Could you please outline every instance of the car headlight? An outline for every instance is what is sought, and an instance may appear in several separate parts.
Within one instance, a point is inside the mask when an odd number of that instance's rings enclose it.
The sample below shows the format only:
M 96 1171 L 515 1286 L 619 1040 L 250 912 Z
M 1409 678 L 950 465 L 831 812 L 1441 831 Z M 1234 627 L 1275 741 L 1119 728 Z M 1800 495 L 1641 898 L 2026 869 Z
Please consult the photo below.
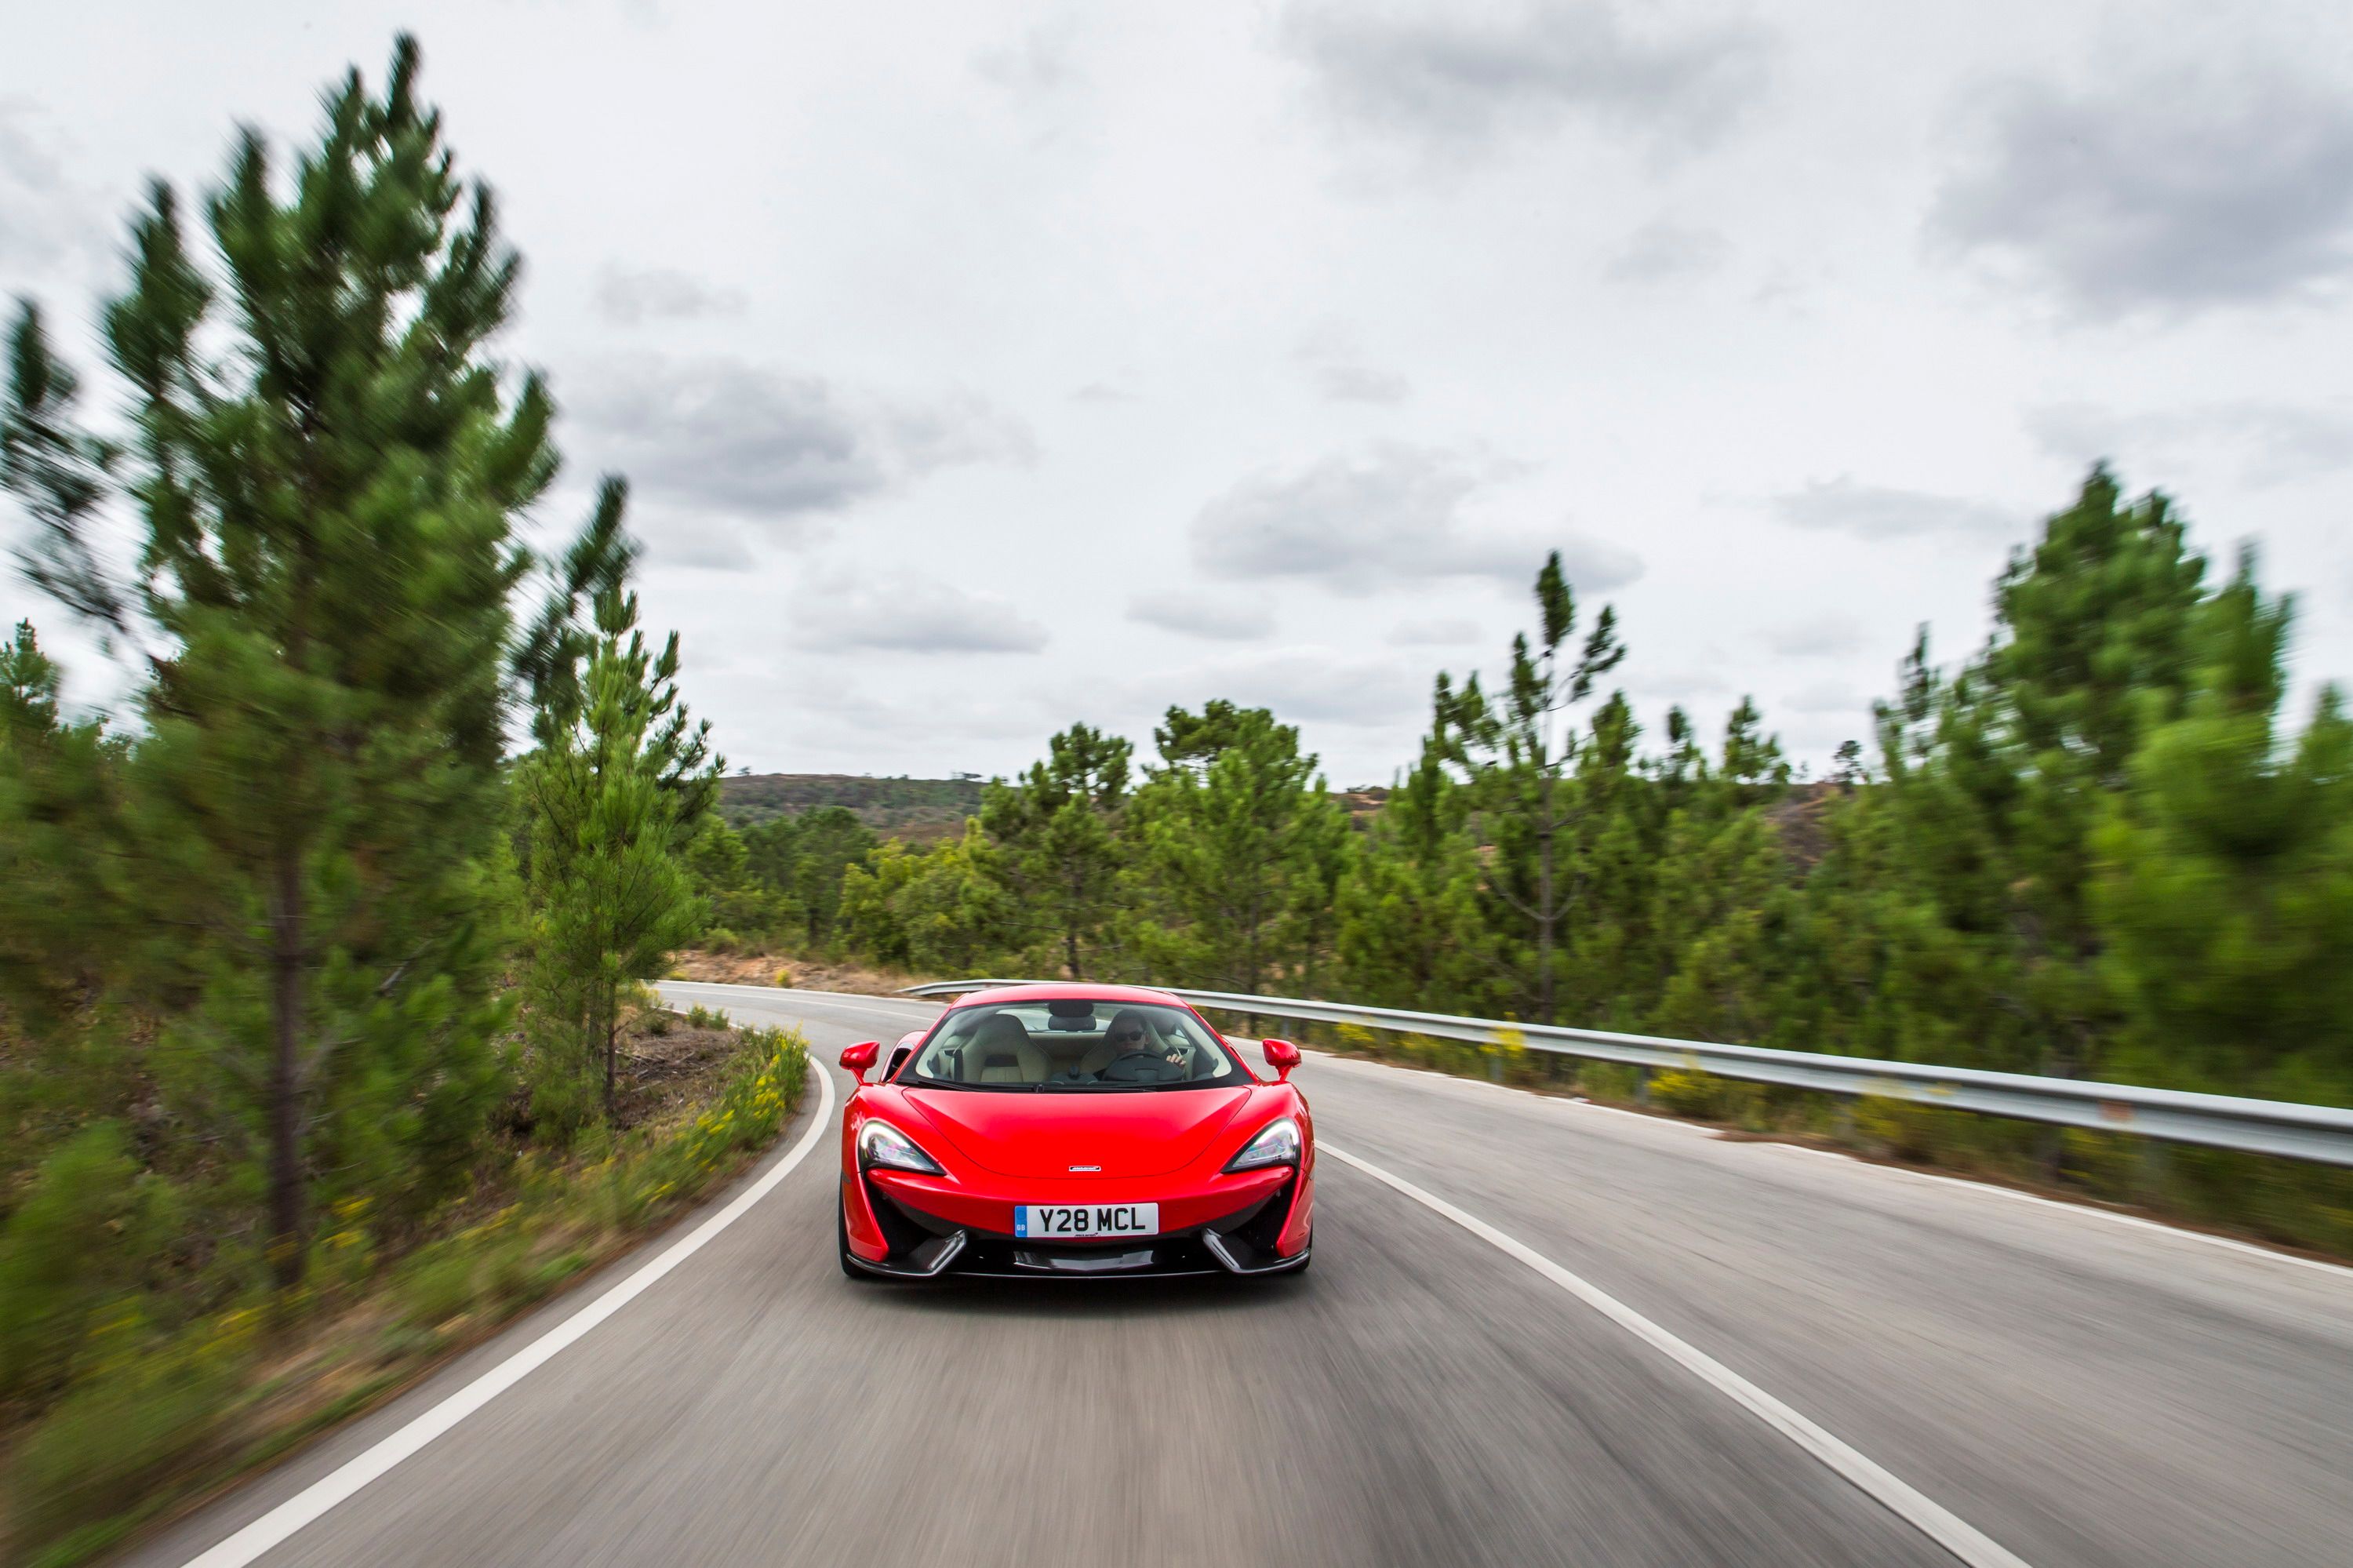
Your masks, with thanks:
M 944 1168 L 897 1128 L 881 1120 L 870 1119 L 861 1124 L 857 1141 L 860 1169 L 887 1168 L 930 1175 L 944 1175 Z
M 1230 1172 L 1282 1165 L 1296 1165 L 1300 1159 L 1302 1144 L 1300 1130 L 1295 1118 L 1286 1116 L 1270 1122 L 1241 1149 L 1224 1169 Z

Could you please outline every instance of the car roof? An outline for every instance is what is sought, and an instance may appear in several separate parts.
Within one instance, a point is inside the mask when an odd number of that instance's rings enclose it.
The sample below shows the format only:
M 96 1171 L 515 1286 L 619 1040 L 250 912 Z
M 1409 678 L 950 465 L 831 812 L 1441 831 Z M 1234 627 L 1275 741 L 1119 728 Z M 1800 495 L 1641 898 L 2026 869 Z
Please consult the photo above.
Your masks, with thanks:
M 968 993 L 957 999 L 951 1006 L 1071 1000 L 1167 1005 L 1185 1005 L 1172 992 L 1150 988 L 1078 982 L 1010 984 Z

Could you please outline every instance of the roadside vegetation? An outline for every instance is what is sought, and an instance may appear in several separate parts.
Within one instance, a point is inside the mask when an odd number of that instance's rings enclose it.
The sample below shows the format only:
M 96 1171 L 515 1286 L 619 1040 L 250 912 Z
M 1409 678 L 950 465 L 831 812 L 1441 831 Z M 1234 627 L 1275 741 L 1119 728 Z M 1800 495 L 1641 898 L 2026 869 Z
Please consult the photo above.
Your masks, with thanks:
M 1582 606 L 1554 560 L 1536 576 L 1529 629 L 1503 651 L 1500 679 L 1438 673 L 1428 735 L 1376 810 L 1349 813 L 1277 715 L 1221 702 L 1168 712 L 1145 760 L 1124 739 L 1072 726 L 1026 774 L 989 784 L 964 834 L 921 850 L 890 841 L 847 863 L 826 924 L 776 921 L 763 950 L 813 950 L 932 976 L 1061 974 L 1325 997 L 1411 1009 L 2342 1105 L 2353 1102 L 2353 733 L 2333 686 L 2291 708 L 2285 658 L 2294 606 L 2262 588 L 2252 553 L 2224 574 L 2189 545 L 2176 504 L 2097 471 L 1993 580 L 1994 633 L 1950 667 L 1933 660 L 1926 629 L 1903 658 L 1871 737 L 1843 747 L 1828 779 L 1799 777 L 1747 697 L 1712 728 L 1678 708 L 1647 736 L 1614 682 L 1630 654 L 1609 609 Z M 1868 1107 L 1851 1119 L 1874 1148 L 2105 1195 L 2117 1194 L 2295 1244 L 2353 1254 L 2353 1175 L 2320 1167 L 2182 1150 L 1908 1107 Z M 1725 1121 L 1848 1122 L 1731 1085 L 1651 1086 L 1662 1102 Z
M 549 390 L 491 352 L 520 283 L 488 189 L 459 178 L 406 40 L 379 88 L 353 76 L 328 94 L 320 140 L 290 165 L 251 133 L 199 205 L 158 182 L 127 237 L 127 284 L 98 311 L 108 382 L 95 400 L 29 301 L 11 321 L 0 407 L 0 479 L 22 507 L 21 567 L 116 662 L 121 711 L 76 716 L 60 702 L 65 673 L 26 623 L 0 650 L 0 1559 L 64 1563 L 103 1547 L 143 1518 L 341 1417 L 641 1235 L 771 1140 L 800 1094 L 806 1056 L 797 1038 L 663 1012 L 642 988 L 712 916 L 689 859 L 712 831 L 717 758 L 679 694 L 680 643 L 640 631 L 622 482 L 607 480 L 579 536 L 554 559 L 536 557 L 518 531 L 557 472 Z M 94 430 L 85 405 L 123 411 Z

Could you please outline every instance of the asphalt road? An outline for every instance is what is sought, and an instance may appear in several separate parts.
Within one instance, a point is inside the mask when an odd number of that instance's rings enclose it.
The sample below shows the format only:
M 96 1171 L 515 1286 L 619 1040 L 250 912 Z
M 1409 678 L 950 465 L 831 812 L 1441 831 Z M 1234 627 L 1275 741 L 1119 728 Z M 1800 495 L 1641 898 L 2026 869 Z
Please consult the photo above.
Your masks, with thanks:
M 212 1564 L 1228 1563 L 1950 1564 L 1956 1556 L 1855 1475 L 1881 1473 L 2015 1562 L 2058 1565 L 2332 1565 L 2353 1562 L 2353 1274 L 2063 1205 L 1461 1080 L 1312 1055 L 1299 1072 L 1324 1142 L 1366 1163 L 1322 1162 L 1315 1267 L 1295 1280 L 875 1286 L 844 1280 L 834 1261 L 830 1137 L 685 1261 L 427 1443 L 413 1423 L 456 1394 L 591 1305 L 624 1267 L 546 1307 L 423 1385 L 147 1545 L 132 1561 L 179 1568 L 289 1500 L 317 1516 L 258 1558 L 215 1551 Z M 801 1022 L 818 1054 L 920 1025 L 934 1004 L 681 984 L 667 990 L 751 1020 Z M 354 1458 L 416 1450 L 323 1512 L 311 1486 Z M 1778 1411 L 1829 1435 L 1855 1462 L 1833 1464 Z M 1364 1166 L 1453 1206 L 1451 1218 Z M 765 1169 L 789 1158 L 811 1109 Z

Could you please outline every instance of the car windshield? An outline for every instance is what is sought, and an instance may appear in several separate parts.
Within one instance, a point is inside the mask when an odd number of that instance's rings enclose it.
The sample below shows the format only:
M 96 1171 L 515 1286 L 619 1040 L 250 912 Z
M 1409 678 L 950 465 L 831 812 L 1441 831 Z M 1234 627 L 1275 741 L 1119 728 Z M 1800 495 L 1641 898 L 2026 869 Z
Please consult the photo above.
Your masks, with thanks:
M 1234 1086 L 1247 1077 L 1238 1062 L 1198 1019 L 1182 1008 L 1102 1000 L 1060 999 L 965 1006 L 949 1011 L 911 1064 L 904 1081 L 933 1086 L 1039 1092 L 1108 1092 Z

